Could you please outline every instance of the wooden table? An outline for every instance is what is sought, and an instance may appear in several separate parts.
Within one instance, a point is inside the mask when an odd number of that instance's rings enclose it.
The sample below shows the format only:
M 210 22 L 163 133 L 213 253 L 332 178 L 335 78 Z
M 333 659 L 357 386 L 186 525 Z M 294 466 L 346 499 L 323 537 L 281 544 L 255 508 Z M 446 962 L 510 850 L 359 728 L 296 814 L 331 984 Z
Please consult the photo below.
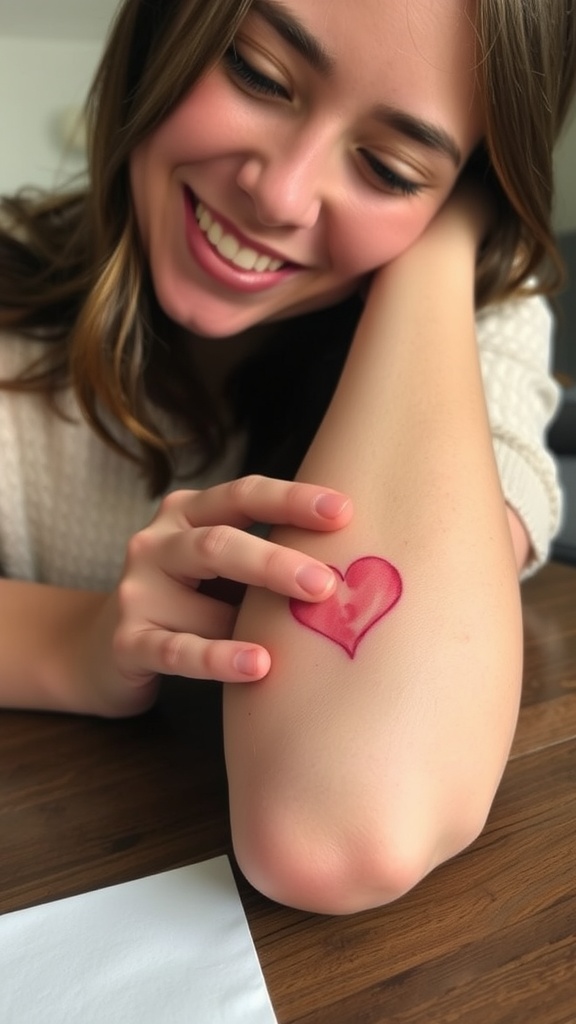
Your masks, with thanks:
M 403 900 L 382 909 L 344 918 L 314 916 L 270 903 L 238 877 L 239 887 L 276 1013 L 281 1024 L 397 1024 L 576 1024 L 576 569 L 552 564 L 524 586 L 526 652 L 523 706 L 512 755 L 485 832 L 465 853 L 437 870 Z M 115 722 L 5 712 L 0 715 L 0 911 L 5 912 L 230 852 L 217 687 L 189 687 L 179 683 L 167 688 L 157 708 L 143 719 Z

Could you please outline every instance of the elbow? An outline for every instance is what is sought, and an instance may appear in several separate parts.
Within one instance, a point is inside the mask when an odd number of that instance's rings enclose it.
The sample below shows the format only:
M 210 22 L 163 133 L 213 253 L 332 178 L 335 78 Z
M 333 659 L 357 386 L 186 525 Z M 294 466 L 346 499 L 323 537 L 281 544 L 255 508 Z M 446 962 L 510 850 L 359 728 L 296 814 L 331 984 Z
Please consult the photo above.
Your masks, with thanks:
M 419 807 L 417 813 L 400 815 L 368 824 L 351 819 L 344 828 L 341 819 L 330 829 L 324 814 L 319 814 L 313 822 L 301 811 L 294 814 L 254 815 L 238 823 L 232 818 L 234 850 L 240 868 L 249 882 L 264 895 L 279 903 L 319 914 L 342 915 L 355 913 L 381 906 L 396 900 L 413 888 L 436 866 L 457 854 L 475 839 L 484 825 L 488 808 L 480 809 L 479 815 L 458 815 L 456 809 L 441 829 L 436 821 L 433 826 L 425 827 L 432 817 Z
M 358 844 L 356 849 L 344 848 L 337 842 L 305 842 L 281 833 L 270 835 L 268 829 L 265 835 L 253 836 L 248 840 L 234 836 L 235 855 L 240 868 L 250 884 L 267 897 L 281 904 L 314 913 L 330 915 L 342 915 L 355 913 L 391 902 L 401 896 L 416 884 L 422 876 L 408 855 L 399 856 L 398 851 L 375 850 L 373 843 Z

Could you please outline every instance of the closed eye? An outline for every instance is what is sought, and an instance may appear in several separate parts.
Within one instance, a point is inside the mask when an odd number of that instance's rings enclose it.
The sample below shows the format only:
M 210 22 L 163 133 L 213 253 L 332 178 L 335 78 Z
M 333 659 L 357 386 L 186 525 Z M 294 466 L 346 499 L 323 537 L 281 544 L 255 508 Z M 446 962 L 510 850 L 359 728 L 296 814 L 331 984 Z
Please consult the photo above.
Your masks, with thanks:
M 234 78 L 247 90 L 257 94 L 283 99 L 289 99 L 290 97 L 286 89 L 279 83 L 256 69 L 243 57 L 239 53 L 233 43 L 225 53 L 223 59 L 229 73 Z
M 410 180 L 396 173 L 389 167 L 376 158 L 370 151 L 363 149 L 359 149 L 358 151 L 370 169 L 387 189 L 392 192 L 407 196 L 411 196 L 419 194 L 422 190 L 424 186 L 421 184 Z

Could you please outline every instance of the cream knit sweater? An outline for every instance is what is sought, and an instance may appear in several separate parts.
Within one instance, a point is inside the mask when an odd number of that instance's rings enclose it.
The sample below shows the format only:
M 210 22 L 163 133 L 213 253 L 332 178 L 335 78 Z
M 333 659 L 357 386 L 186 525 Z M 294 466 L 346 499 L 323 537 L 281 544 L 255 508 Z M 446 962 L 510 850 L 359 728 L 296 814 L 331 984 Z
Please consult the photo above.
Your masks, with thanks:
M 115 583 L 122 567 L 127 539 L 152 519 L 159 502 L 150 500 L 137 466 L 105 446 L 83 420 L 71 393 L 64 394 L 61 404 L 69 419 L 57 417 L 40 395 L 0 391 L 0 569 L 5 576 L 87 589 L 110 589 Z M 532 572 L 546 559 L 551 539 L 559 526 L 560 497 L 555 466 L 543 444 L 544 431 L 556 407 L 559 390 L 549 375 L 551 314 L 541 298 L 515 300 L 478 314 L 477 333 L 496 457 L 506 500 L 518 513 L 531 537 L 534 558 L 527 572 Z M 42 352 L 42 344 L 0 334 L 0 378 L 11 378 Z M 200 488 L 235 476 L 242 456 L 238 443 L 208 475 L 185 481 L 186 486 Z

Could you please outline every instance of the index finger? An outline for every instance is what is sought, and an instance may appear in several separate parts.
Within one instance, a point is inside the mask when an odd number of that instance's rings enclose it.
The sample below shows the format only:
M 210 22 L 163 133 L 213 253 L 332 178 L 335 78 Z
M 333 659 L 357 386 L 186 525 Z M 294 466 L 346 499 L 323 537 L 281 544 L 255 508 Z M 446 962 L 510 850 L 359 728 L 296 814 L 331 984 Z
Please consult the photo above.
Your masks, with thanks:
M 180 492 L 183 496 L 180 511 L 190 526 L 197 527 L 224 524 L 240 528 L 244 528 L 255 522 L 292 526 L 321 531 L 330 531 L 347 525 L 353 514 L 352 502 L 348 496 L 338 491 L 313 484 L 282 480 L 252 474 L 202 491 Z

